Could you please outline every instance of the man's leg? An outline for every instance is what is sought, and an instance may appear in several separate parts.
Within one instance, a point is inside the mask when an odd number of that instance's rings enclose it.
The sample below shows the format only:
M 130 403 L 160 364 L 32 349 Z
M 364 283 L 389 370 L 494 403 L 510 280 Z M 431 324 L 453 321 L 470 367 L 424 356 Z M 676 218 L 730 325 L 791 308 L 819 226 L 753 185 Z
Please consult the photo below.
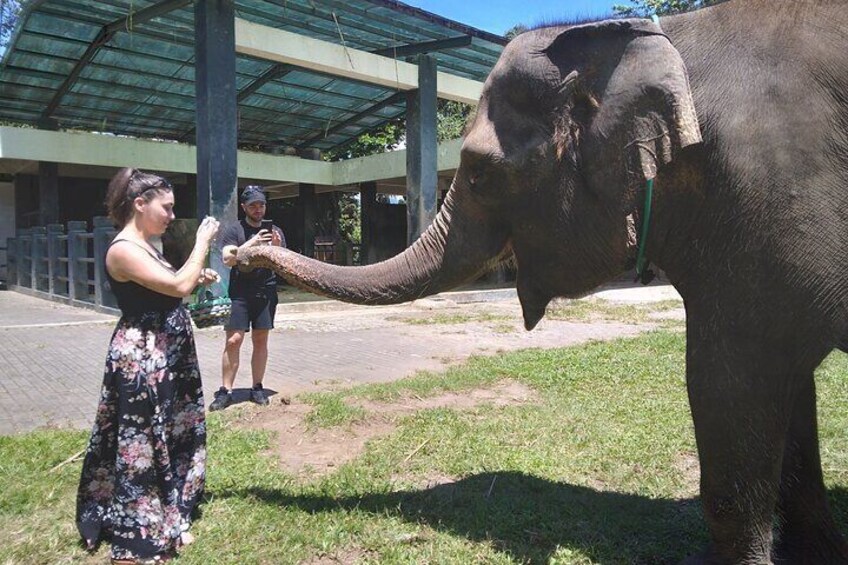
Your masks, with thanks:
M 260 405 L 267 405 L 269 401 L 262 384 L 266 370 L 268 357 L 268 346 L 269 332 L 274 326 L 274 320 L 277 303 L 276 288 L 267 290 L 266 298 L 263 302 L 262 306 L 253 322 L 253 330 L 252 341 L 253 349 L 251 363 L 253 386 L 251 393 L 251 400 Z
M 232 390 L 237 372 L 240 364 L 240 350 L 244 340 L 245 330 L 226 330 L 226 340 L 225 347 L 222 358 L 222 386 L 228 390 Z
M 262 384 L 267 365 L 268 355 L 268 342 L 270 330 L 254 330 L 252 336 L 252 341 L 253 349 L 251 361 L 251 366 L 253 382 L 254 386 Z

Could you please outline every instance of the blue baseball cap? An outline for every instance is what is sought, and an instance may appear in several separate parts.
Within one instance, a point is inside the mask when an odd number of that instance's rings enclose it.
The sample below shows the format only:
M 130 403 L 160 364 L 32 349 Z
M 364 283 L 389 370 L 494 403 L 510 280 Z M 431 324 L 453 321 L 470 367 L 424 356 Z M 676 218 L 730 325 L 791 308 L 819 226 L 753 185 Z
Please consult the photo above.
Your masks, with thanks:
M 261 186 L 253 185 L 248 185 L 243 191 L 240 196 L 240 200 L 242 204 L 248 205 L 255 202 L 267 203 L 267 198 Z

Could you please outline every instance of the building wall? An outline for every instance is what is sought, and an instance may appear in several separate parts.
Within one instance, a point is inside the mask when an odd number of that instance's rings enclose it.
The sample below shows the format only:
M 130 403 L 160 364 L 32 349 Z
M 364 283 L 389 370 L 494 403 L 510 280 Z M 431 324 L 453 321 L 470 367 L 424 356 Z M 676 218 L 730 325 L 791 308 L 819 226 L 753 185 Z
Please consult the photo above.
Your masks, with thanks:
M 6 268 L 7 256 L 5 249 L 7 242 L 7 238 L 14 237 L 16 228 L 15 211 L 15 193 L 13 183 L 0 182 L 0 280 L 7 280 L 7 272 Z

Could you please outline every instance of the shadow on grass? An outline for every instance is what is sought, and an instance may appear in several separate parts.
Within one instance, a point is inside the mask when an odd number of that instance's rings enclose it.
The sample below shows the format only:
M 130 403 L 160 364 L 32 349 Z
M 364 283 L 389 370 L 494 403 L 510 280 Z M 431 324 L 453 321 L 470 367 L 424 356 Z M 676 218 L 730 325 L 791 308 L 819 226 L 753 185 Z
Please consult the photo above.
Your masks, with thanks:
M 456 482 L 415 490 L 368 494 L 350 497 L 334 497 L 315 495 L 291 495 L 281 491 L 256 488 L 218 492 L 219 496 L 253 496 L 269 504 L 290 506 L 312 513 L 354 510 L 398 517 L 477 542 L 488 542 L 517 561 L 527 563 L 547 563 L 558 549 L 577 550 L 596 563 L 659 564 L 677 563 L 688 555 L 699 553 L 707 544 L 708 538 L 698 499 L 655 499 L 644 496 L 603 491 L 557 482 L 517 472 L 474 474 Z M 829 491 L 830 502 L 841 531 L 848 529 L 848 489 L 837 487 Z
M 311 513 L 355 510 L 395 516 L 474 541 L 487 542 L 519 562 L 546 563 L 558 548 L 576 549 L 598 563 L 675 563 L 690 553 L 698 552 L 706 543 L 706 533 L 697 499 L 652 499 L 644 496 L 601 491 L 586 487 L 570 485 L 516 472 L 474 474 L 455 482 L 418 490 L 375 493 L 349 497 L 332 497 L 317 495 L 291 495 L 283 491 L 256 488 L 215 492 L 217 496 L 252 496 L 269 504 L 291 506 Z

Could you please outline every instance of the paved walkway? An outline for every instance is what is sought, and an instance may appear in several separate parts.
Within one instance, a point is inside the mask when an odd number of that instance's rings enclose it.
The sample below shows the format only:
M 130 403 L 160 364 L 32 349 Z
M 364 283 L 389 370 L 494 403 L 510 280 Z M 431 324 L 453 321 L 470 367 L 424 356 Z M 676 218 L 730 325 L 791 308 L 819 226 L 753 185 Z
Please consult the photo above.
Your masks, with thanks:
M 550 348 L 638 333 L 639 327 L 617 323 L 577 323 L 543 320 L 532 333 L 523 330 L 519 305 L 513 289 L 449 293 L 399 306 L 363 307 L 328 301 L 282 304 L 277 312 L 276 329 L 271 332 L 269 364 L 264 386 L 277 394 L 272 401 L 300 392 L 359 383 L 397 380 L 420 370 L 440 370 L 471 355 L 527 348 Z M 90 427 L 99 393 L 106 351 L 116 317 L 70 307 L 13 292 L 0 292 L 0 435 L 23 432 L 45 426 Z M 207 404 L 220 383 L 220 367 L 224 333 L 219 327 L 195 331 Z M 606 289 L 597 296 L 626 303 L 680 298 L 669 285 L 632 288 Z M 236 381 L 236 399 L 246 399 L 250 383 L 249 364 L 251 346 L 248 341 L 242 349 L 242 366 Z M 409 323 L 413 319 L 435 321 L 441 318 L 451 323 Z

